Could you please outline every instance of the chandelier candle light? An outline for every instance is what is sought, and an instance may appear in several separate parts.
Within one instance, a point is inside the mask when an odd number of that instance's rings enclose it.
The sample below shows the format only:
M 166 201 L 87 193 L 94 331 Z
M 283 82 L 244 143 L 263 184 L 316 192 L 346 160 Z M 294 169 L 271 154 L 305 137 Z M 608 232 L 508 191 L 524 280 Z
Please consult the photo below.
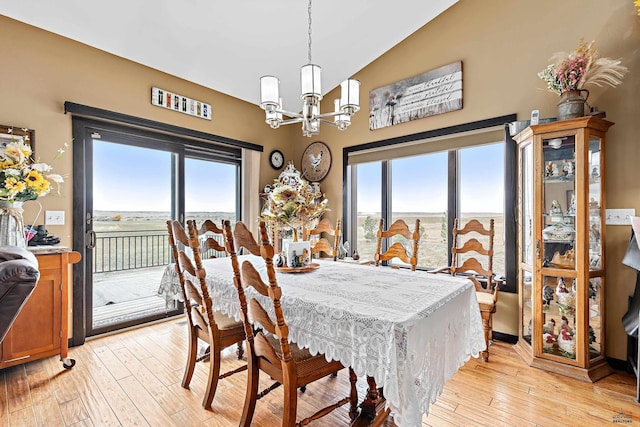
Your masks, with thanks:
M 344 131 L 351 123 L 351 116 L 359 110 L 359 81 L 354 79 L 345 80 L 341 84 L 341 97 L 334 101 L 334 112 L 320 114 L 320 103 L 322 99 L 321 84 L 321 67 L 312 63 L 311 47 L 312 37 L 311 0 L 309 0 L 308 7 L 308 64 L 301 67 L 301 98 L 303 102 L 302 113 L 296 113 L 282 110 L 282 100 L 279 93 L 279 80 L 276 76 L 267 75 L 260 77 L 261 108 L 265 110 L 266 116 L 266 123 L 275 129 L 282 125 L 297 123 L 302 123 L 302 129 L 303 135 L 309 137 L 319 134 L 320 123 L 330 124 Z M 283 116 L 291 117 L 283 120 Z M 333 121 L 327 119 L 333 116 Z

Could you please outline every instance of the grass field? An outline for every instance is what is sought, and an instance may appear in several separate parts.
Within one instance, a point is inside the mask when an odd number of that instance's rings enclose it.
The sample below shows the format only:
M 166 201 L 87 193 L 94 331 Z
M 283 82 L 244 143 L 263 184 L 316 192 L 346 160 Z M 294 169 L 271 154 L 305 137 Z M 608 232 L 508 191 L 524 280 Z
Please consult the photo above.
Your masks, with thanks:
M 445 214 L 409 213 L 403 213 L 393 217 L 394 221 L 401 218 L 409 225 L 410 230 L 413 230 L 416 219 L 420 219 L 421 236 L 418 251 L 418 265 L 430 268 L 449 265 L 448 254 L 448 234 L 446 226 L 447 220 Z M 377 244 L 376 235 L 381 215 L 380 214 L 358 215 L 357 245 L 359 254 L 362 259 L 373 259 Z M 499 274 L 504 274 L 504 222 L 503 215 L 498 213 L 492 214 L 483 213 L 464 215 L 459 219 L 463 223 L 474 217 L 488 228 L 489 220 L 493 218 L 495 230 L 494 245 L 494 271 Z
M 94 231 L 105 236 L 131 233 L 137 235 L 166 234 L 166 220 L 170 218 L 170 212 L 129 212 L 99 211 L 95 213 L 94 224 Z M 419 244 L 419 265 L 430 268 L 449 265 L 447 257 L 448 249 L 446 223 L 446 218 L 444 214 L 419 213 L 403 213 L 392 219 L 403 218 L 412 230 L 417 218 L 421 220 L 421 238 Z M 361 259 L 372 259 L 376 248 L 376 234 L 378 227 L 380 214 L 358 214 L 357 248 Z M 487 226 L 491 217 L 495 220 L 494 259 L 494 270 L 498 273 L 504 273 L 504 222 L 502 214 L 483 214 L 462 215 L 461 221 L 465 222 L 472 217 L 477 219 Z M 218 224 L 223 220 L 228 219 L 235 222 L 235 214 L 222 212 L 195 212 L 186 214 L 188 219 L 194 219 L 199 223 L 209 218 Z

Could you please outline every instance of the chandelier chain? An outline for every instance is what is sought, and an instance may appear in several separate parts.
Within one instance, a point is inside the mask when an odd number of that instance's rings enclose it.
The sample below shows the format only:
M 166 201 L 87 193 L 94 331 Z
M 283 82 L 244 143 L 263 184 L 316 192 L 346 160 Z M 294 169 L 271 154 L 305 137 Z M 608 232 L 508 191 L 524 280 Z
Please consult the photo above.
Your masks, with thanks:
M 312 1 L 310 0 L 309 0 L 308 7 L 308 63 L 311 64 L 312 62 L 311 46 L 312 44 L 312 28 L 311 5 Z
M 301 112 L 291 112 L 283 109 L 279 86 L 280 82 L 277 77 L 269 75 L 261 76 L 260 81 L 260 106 L 265 112 L 266 116 L 265 121 L 271 128 L 276 129 L 283 125 L 302 123 L 302 136 L 311 137 L 319 134 L 319 128 L 321 123 L 329 124 L 341 130 L 345 130 L 351 123 L 351 117 L 360 110 L 359 99 L 359 90 L 360 82 L 354 79 L 347 79 L 340 84 L 341 92 L 340 98 L 334 100 L 334 111 L 321 113 L 320 102 L 323 98 L 320 79 L 322 69 L 319 65 L 313 64 L 312 51 L 312 0 L 308 0 L 307 10 L 308 16 L 308 63 L 300 68 L 301 97 L 303 104 Z

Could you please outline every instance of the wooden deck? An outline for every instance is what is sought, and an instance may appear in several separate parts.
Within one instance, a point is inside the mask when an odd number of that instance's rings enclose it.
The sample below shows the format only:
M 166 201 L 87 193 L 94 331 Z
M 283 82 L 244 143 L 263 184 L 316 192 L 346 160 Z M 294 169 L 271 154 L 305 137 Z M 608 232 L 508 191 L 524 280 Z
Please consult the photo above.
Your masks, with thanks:
M 164 295 L 158 295 L 158 290 L 165 266 L 154 267 L 94 274 L 93 311 L 93 327 L 95 328 L 160 313 L 166 313 L 166 304 Z

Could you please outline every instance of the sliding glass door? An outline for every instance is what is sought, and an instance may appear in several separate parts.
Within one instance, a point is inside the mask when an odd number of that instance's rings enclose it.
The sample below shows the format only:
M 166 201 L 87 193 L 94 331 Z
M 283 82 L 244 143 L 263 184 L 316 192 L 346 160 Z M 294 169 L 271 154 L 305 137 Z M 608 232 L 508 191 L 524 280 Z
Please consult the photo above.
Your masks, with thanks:
M 92 312 L 91 330 L 98 330 L 166 313 L 165 301 L 156 294 L 165 267 L 171 260 L 167 245 L 167 234 L 166 221 L 171 218 L 172 206 L 172 171 L 174 154 L 170 152 L 113 142 L 105 135 L 99 139 L 93 138 L 92 232 L 94 237 L 93 251 Z
M 220 225 L 223 220 L 237 221 L 240 210 L 240 150 L 106 123 L 79 122 L 74 124 L 74 191 L 83 193 L 74 209 L 74 242 L 84 247 L 81 269 L 84 281 L 74 281 L 74 341 L 81 342 L 86 337 L 182 313 L 182 303 L 174 298 L 176 294 L 158 293 L 168 265 L 173 262 L 168 240 L 166 220 L 176 219 L 183 223 L 188 219 L 194 219 L 199 223 L 208 218 Z M 85 136 L 76 140 L 75 135 L 81 132 Z

